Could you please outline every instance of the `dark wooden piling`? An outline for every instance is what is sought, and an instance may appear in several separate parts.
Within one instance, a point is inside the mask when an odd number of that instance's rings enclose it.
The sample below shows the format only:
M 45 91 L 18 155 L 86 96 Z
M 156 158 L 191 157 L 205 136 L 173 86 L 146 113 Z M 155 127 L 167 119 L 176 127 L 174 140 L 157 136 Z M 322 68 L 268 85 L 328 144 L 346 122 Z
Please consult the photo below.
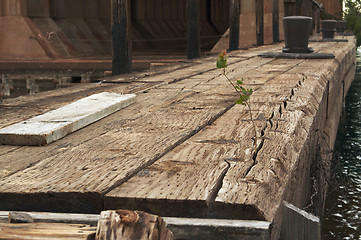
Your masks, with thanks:
M 239 41 L 240 21 L 240 0 L 230 0 L 229 8 L 230 10 L 229 22 L 230 28 L 229 46 L 229 50 L 237 50 L 239 47 Z
M 118 75 L 124 73 L 130 73 L 132 70 L 131 58 L 132 60 L 131 52 L 131 48 L 130 27 L 131 23 L 130 16 L 130 4 L 129 0 L 111 0 L 112 14 L 112 52 L 113 56 L 112 63 L 112 75 Z
M 263 45 L 264 43 L 264 0 L 256 0 L 256 42 L 257 46 Z
M 320 16 L 320 8 L 318 7 L 316 7 L 316 15 L 315 19 L 316 23 L 316 27 L 317 33 L 320 33 L 320 21 L 321 23 Z
M 201 53 L 200 33 L 199 28 L 199 21 L 198 0 L 188 0 L 187 9 L 187 57 L 188 59 L 192 59 L 199 58 Z
M 275 43 L 280 41 L 279 38 L 279 1 L 277 0 L 273 0 L 272 3 L 272 17 L 273 35 L 273 42 L 275 42 Z

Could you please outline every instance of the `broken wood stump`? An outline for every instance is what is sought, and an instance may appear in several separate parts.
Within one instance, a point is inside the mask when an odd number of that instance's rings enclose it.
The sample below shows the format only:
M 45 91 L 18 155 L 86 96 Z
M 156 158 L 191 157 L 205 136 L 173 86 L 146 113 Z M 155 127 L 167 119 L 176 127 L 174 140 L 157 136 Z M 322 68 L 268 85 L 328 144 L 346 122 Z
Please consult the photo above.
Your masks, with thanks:
M 112 240 L 116 239 L 129 240 L 171 240 L 173 239 L 171 231 L 167 229 L 164 221 L 161 217 L 143 212 L 139 211 L 121 210 L 110 210 L 101 212 L 96 234 L 96 240 Z

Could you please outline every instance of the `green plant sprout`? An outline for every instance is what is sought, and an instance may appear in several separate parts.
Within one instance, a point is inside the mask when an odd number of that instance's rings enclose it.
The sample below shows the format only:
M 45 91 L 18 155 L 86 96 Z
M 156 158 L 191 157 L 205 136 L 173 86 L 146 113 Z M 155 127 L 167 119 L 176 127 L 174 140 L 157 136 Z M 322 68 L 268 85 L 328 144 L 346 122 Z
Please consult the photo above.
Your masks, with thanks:
M 252 95 L 253 91 L 252 89 L 248 89 L 243 87 L 243 79 L 242 77 L 242 81 L 238 80 L 234 83 L 229 79 L 226 73 L 227 63 L 227 51 L 225 50 L 220 54 L 219 55 L 216 64 L 217 68 L 223 70 L 223 74 L 224 76 L 232 86 L 235 90 L 239 96 L 239 100 L 238 98 L 235 103 L 237 104 L 241 104 L 248 107 L 250 119 L 252 123 L 255 137 L 254 136 L 255 150 L 256 152 L 257 142 L 257 137 L 258 135 L 257 130 L 254 119 L 253 120 L 252 110 L 250 104 L 250 96 Z

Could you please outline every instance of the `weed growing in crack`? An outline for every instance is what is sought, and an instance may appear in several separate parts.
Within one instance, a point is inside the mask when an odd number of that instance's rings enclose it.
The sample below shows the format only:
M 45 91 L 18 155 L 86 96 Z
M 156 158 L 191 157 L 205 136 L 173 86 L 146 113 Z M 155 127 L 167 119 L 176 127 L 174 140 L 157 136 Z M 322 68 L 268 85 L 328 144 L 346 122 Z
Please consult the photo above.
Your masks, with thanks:
M 217 68 L 223 70 L 223 75 L 228 81 L 232 86 L 239 96 L 239 99 L 236 100 L 236 104 L 240 104 L 248 107 L 250 119 L 251 120 L 254 132 L 254 152 L 256 152 L 257 146 L 257 141 L 258 137 L 257 128 L 255 122 L 253 118 L 252 111 L 250 104 L 250 96 L 252 95 L 253 91 L 252 89 L 248 89 L 243 87 L 243 77 L 242 80 L 238 80 L 234 83 L 230 80 L 226 73 L 227 63 L 227 51 L 225 50 L 220 54 L 219 55 L 216 64 Z

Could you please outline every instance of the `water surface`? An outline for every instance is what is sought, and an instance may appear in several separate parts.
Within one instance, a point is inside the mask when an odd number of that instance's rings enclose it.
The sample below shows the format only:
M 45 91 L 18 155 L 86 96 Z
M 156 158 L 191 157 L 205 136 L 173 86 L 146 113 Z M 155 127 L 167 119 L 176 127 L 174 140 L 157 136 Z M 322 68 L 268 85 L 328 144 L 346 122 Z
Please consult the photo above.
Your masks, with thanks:
M 327 197 L 325 212 L 322 224 L 322 234 L 324 240 L 328 240 L 335 239 L 339 240 L 348 239 L 361 239 L 361 53 L 358 49 L 357 56 L 357 68 L 356 77 L 350 89 L 346 98 L 344 112 L 342 116 L 335 145 L 335 158 L 332 171 L 337 174 L 336 181 L 330 188 L 330 191 Z

